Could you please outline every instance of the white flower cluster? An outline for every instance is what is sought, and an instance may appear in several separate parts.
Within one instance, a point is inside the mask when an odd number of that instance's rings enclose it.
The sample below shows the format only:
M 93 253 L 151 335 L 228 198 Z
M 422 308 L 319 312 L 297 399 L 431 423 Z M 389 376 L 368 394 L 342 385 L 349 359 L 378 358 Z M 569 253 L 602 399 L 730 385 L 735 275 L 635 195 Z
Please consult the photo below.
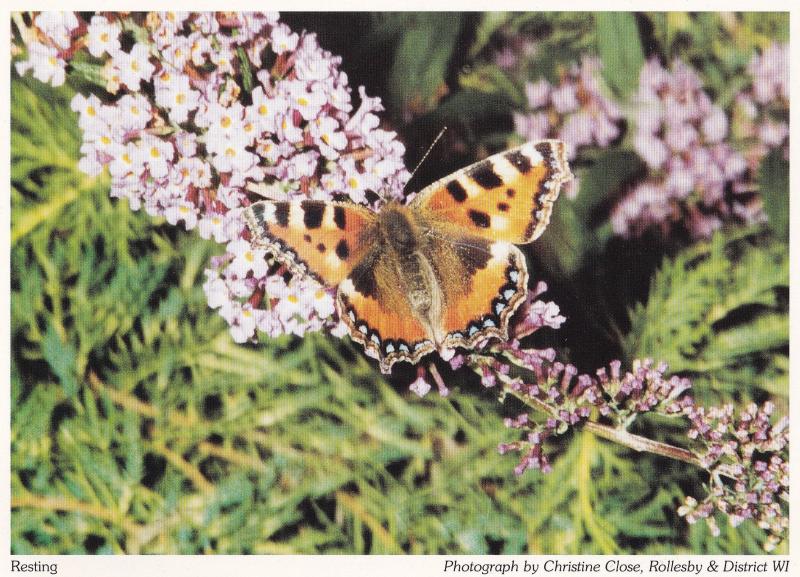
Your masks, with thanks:
M 244 229 L 238 210 L 257 198 L 258 187 L 267 184 L 272 197 L 330 199 L 337 195 L 365 205 L 400 196 L 408 175 L 403 163 L 404 148 L 394 133 L 379 129 L 380 99 L 367 97 L 360 87 L 360 107 L 354 111 L 347 75 L 339 69 L 341 59 L 320 48 L 314 34 L 296 34 L 273 13 L 154 13 L 111 16 L 93 15 L 88 23 L 75 13 L 38 13 L 24 36 L 28 58 L 16 64 L 20 75 L 32 68 L 35 78 L 56 85 L 63 84 L 67 63 L 82 49 L 99 61 L 108 97 L 76 95 L 72 102 L 83 133 L 81 170 L 93 176 L 107 168 L 111 176 L 111 196 L 128 199 L 133 210 L 143 207 L 151 215 L 164 216 L 171 225 L 181 221 L 187 230 L 197 228 L 200 235 L 226 244 L 227 254 L 213 260 L 204 286 L 209 303 L 229 322 L 234 339 L 241 343 L 254 338 L 256 329 L 275 335 L 336 327 L 332 295 L 310 280 L 288 276 L 279 266 L 269 267 L 269 255 L 254 249 L 242 236 Z

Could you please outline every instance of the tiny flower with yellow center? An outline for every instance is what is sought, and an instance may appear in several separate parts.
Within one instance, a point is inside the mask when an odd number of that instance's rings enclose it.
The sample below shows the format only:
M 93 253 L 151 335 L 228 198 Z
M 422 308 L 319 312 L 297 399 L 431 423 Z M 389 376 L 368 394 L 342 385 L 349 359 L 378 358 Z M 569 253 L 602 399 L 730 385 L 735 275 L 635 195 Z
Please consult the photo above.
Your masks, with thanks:
M 326 102 L 325 94 L 320 90 L 318 90 L 315 84 L 311 84 L 311 92 L 306 81 L 292 81 L 289 88 L 289 93 L 292 99 L 292 107 L 298 111 L 304 120 L 309 121 L 313 120 L 320 112 L 323 106 Z
M 155 78 L 156 101 L 159 105 L 169 111 L 170 120 L 177 123 L 185 122 L 188 118 L 189 113 L 197 109 L 200 101 L 200 93 L 192 88 L 188 75 L 175 73 L 171 74 L 165 72 Z
M 137 142 L 129 142 L 124 145 L 116 143 L 109 147 L 108 153 L 113 157 L 109 165 L 109 171 L 113 178 L 122 179 L 127 179 L 133 177 L 138 177 L 143 173 L 145 168 Z
M 63 84 L 66 78 L 65 73 L 66 62 L 59 57 L 56 48 L 36 42 L 31 42 L 28 46 L 28 60 L 18 62 L 15 64 L 17 71 L 20 75 L 24 75 L 31 68 L 34 77 L 42 82 L 49 83 L 54 86 L 59 86 Z
M 142 140 L 139 147 L 140 153 L 139 160 L 145 164 L 151 177 L 157 179 L 165 177 L 169 172 L 172 160 L 174 156 L 174 147 L 172 143 L 161 139 L 151 135 L 145 135 Z
M 266 252 L 262 250 L 255 249 L 246 241 L 240 239 L 228 243 L 227 248 L 234 257 L 227 270 L 235 275 L 239 278 L 246 278 L 250 272 L 257 277 L 265 276 L 268 266 L 265 258 Z
M 123 84 L 130 90 L 139 91 L 141 86 L 141 82 L 150 80 L 156 67 L 149 61 L 150 55 L 148 46 L 142 43 L 136 43 L 128 54 L 120 49 L 112 55 L 111 62 L 113 67 L 117 70 L 120 77 L 121 84 Z
M 311 303 L 315 311 L 320 318 L 325 319 L 333 315 L 335 311 L 334 299 L 330 292 L 323 289 L 318 289 L 313 294 L 313 302 Z
M 170 206 L 164 211 L 164 216 L 170 224 L 175 225 L 179 221 L 183 221 L 186 229 L 191 230 L 196 226 L 198 218 L 198 209 L 194 204 L 182 199 L 177 203 Z
M 273 51 L 277 54 L 281 54 L 285 52 L 295 50 L 298 44 L 299 38 L 298 34 L 292 32 L 287 25 L 281 23 L 274 27 L 271 34 L 271 38 Z

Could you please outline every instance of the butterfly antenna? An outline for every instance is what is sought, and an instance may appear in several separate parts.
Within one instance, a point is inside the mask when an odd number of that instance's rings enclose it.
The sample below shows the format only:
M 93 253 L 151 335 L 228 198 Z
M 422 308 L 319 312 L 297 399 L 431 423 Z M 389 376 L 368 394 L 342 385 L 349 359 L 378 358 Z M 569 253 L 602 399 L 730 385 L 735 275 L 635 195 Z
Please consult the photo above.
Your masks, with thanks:
M 426 152 L 416 166 L 410 175 L 403 190 L 405 191 L 405 189 L 411 181 L 418 170 L 430 154 L 434 147 L 444 134 L 447 129 L 446 125 L 439 133 L 433 141 Z

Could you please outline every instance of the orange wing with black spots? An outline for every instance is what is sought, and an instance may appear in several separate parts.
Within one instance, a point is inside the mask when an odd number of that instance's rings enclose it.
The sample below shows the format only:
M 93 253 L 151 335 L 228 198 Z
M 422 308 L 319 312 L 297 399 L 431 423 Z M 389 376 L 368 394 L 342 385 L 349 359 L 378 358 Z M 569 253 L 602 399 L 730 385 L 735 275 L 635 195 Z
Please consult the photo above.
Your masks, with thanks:
M 487 158 L 438 181 L 422 190 L 412 204 L 412 208 L 429 212 L 433 217 L 459 226 L 464 232 L 492 240 L 523 244 L 534 240 L 543 233 L 548 223 L 562 184 L 572 178 L 567 162 L 564 143 L 553 140 L 525 143 L 519 147 Z
M 414 315 L 407 300 L 398 299 L 391 307 L 386 300 L 377 295 L 362 292 L 364 288 L 355 286 L 352 278 L 347 278 L 339 287 L 337 298 L 337 305 L 340 317 L 348 328 L 351 338 L 363 345 L 367 353 L 378 360 L 382 372 L 389 373 L 393 364 L 398 361 L 404 360 L 414 364 L 422 357 L 436 350 L 436 346 L 430 339 L 425 328 Z
M 367 244 L 365 240 L 369 230 L 376 220 L 375 213 L 364 207 L 345 203 L 305 200 L 301 201 L 259 201 L 244 209 L 243 216 L 251 235 L 251 241 L 254 247 L 269 250 L 279 262 L 286 264 L 292 272 L 311 276 L 326 286 L 335 286 L 348 276 L 365 252 Z
M 441 328 L 446 335 L 442 344 L 443 348 L 451 348 L 460 347 L 471 348 L 487 338 L 494 337 L 504 340 L 508 340 L 508 328 L 511 317 L 527 296 L 528 273 L 524 256 L 516 246 L 505 242 L 490 243 L 489 252 L 471 272 L 463 288 L 442 286 L 446 305 L 443 310 Z

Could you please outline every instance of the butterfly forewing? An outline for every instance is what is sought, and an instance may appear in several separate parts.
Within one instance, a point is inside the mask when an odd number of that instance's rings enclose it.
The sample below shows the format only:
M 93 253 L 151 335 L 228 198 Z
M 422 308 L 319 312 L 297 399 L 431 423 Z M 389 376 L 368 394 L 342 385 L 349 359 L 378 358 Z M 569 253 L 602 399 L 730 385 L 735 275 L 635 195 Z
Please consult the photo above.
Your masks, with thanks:
M 519 147 L 487 158 L 438 181 L 422 190 L 413 202 L 412 207 L 432 213 L 433 217 L 455 224 L 468 233 L 491 240 L 523 244 L 533 241 L 541 235 L 549 222 L 553 205 L 559 194 L 561 185 L 572 178 L 566 159 L 564 145 L 561 141 L 546 140 L 527 143 Z
M 352 204 L 308 200 L 298 201 L 259 201 L 244 210 L 243 215 L 251 235 L 251 241 L 254 247 L 270 250 L 277 260 L 287 265 L 292 272 L 309 275 L 325 286 L 336 286 L 348 276 L 365 252 L 369 227 L 375 223 L 375 213 L 366 208 Z

